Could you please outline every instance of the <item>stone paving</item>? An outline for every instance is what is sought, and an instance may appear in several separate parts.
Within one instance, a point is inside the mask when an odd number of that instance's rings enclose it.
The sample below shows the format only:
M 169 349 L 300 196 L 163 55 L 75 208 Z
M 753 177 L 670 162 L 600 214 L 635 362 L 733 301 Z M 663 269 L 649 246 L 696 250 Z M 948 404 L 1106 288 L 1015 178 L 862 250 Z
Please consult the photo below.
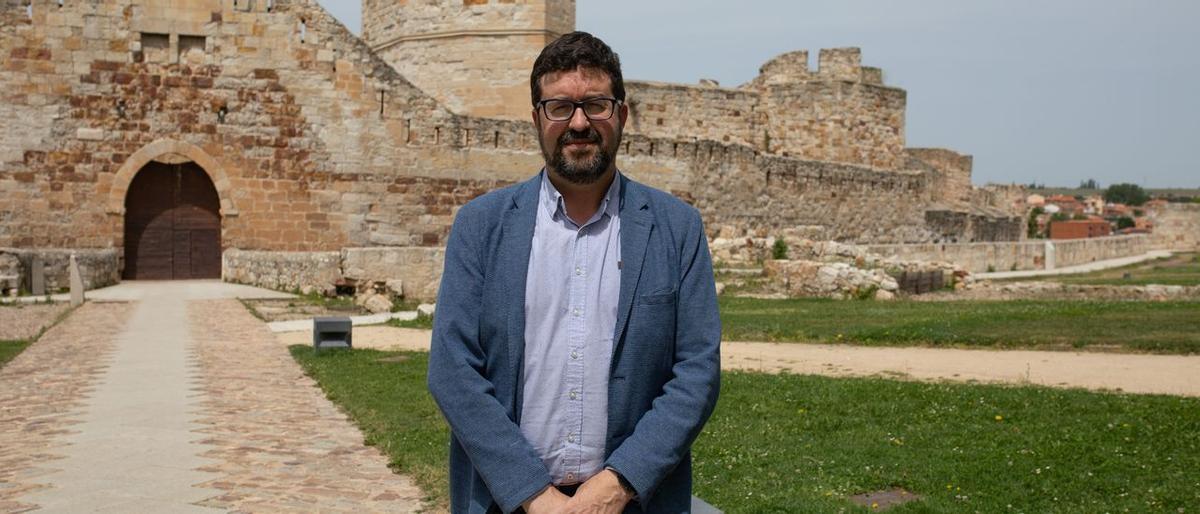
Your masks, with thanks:
M 36 504 L 23 500 L 23 496 L 48 487 L 47 479 L 59 471 L 69 435 L 78 432 L 74 427 L 80 422 L 81 410 L 108 363 L 116 338 L 131 310 L 128 304 L 90 303 L 82 306 L 61 323 L 50 329 L 37 341 L 0 370 L 0 501 L 0 512 L 23 512 L 39 508 Z
M 207 436 L 199 442 L 216 448 L 201 455 L 218 463 L 201 470 L 219 474 L 219 478 L 199 485 L 224 492 L 199 504 L 242 512 L 411 512 L 421 509 L 422 492 L 406 477 L 389 471 L 386 458 L 376 449 L 363 446 L 363 436 L 304 373 L 270 331 L 234 300 L 214 300 L 189 303 L 190 319 L 203 396 L 200 423 L 210 425 L 197 431 Z

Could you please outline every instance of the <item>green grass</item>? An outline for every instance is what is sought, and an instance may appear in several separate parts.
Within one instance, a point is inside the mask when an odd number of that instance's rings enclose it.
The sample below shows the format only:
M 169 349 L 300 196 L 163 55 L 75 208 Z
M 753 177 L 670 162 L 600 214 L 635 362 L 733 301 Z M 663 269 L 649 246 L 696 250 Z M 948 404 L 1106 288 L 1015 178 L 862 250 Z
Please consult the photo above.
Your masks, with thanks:
M 433 326 L 433 320 L 432 316 L 428 316 L 418 315 L 417 317 L 411 320 L 389 319 L 385 324 L 389 326 L 404 328 L 410 328 L 431 330 Z
M 853 494 L 900 487 L 923 497 L 920 501 L 898 507 L 891 512 L 1132 512 L 1193 510 L 1200 498 L 1200 399 L 1101 393 L 1033 387 L 931 384 L 872 379 L 733 373 L 725 373 L 720 404 L 694 447 L 696 494 L 728 513 L 797 512 L 867 512 L 844 499 Z M 447 496 L 446 456 L 449 432 L 425 388 L 426 353 L 363 350 L 314 352 L 308 346 L 292 346 L 292 354 L 364 431 L 368 442 L 386 452 L 396 470 L 414 477 L 434 505 L 445 505 Z
M 1185 354 L 1200 353 L 1200 301 L 1143 302 L 1091 301 L 965 301 L 931 302 L 899 301 L 890 302 L 813 299 L 770 300 L 749 298 L 720 297 L 724 341 L 754 341 L 848 343 L 875 345 L 922 345 L 935 346 L 1058 349 L 1092 349 Z
M 923 497 L 921 501 L 896 508 L 890 512 L 1133 512 L 1194 510 L 1200 498 L 1200 399 L 1108 394 L 1044 388 L 909 383 L 879 379 L 835 379 L 823 377 L 726 373 L 720 405 L 694 448 L 696 493 L 728 513 L 869 511 L 851 506 L 842 498 L 864 492 L 900 487 Z
M 1067 284 L 1092 285 L 1148 285 L 1152 284 L 1190 286 L 1200 285 L 1200 255 L 1187 254 L 1124 267 L 1082 274 L 1047 277 L 1046 280 Z M 1130 278 L 1124 278 L 1127 273 Z
M 2 367 L 14 358 L 30 345 L 30 341 L 22 340 L 0 340 L 0 367 Z
M 412 477 L 426 494 L 426 500 L 432 504 L 448 505 L 447 474 L 447 459 L 449 430 L 426 388 L 427 352 L 386 352 L 364 349 L 346 350 L 327 350 L 315 355 L 311 346 L 296 345 L 289 347 L 292 354 L 308 374 L 318 381 L 328 397 L 342 408 L 363 431 L 368 445 L 377 447 L 387 455 L 393 469 Z

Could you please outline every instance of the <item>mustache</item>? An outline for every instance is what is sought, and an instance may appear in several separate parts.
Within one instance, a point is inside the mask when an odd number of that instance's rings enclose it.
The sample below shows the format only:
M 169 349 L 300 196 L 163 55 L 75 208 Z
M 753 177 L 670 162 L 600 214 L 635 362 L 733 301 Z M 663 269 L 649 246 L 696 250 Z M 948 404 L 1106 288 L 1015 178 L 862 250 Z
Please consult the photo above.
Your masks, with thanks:
M 598 144 L 601 140 L 600 134 L 592 127 L 585 131 L 567 131 L 562 134 L 559 139 L 559 146 L 574 143 L 593 143 Z

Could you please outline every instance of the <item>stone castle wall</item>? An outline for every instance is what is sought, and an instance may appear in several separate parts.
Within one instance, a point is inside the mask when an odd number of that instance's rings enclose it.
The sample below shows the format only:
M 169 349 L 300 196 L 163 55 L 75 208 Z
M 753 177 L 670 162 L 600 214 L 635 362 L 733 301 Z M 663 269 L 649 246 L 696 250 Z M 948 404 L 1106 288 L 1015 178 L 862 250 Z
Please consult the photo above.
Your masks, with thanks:
M 574 29 L 575 0 L 363 0 L 363 39 L 402 75 L 454 112 L 468 115 L 528 121 L 531 109 L 528 77 L 533 61 L 543 47 L 557 37 Z
M 996 271 L 1038 270 L 1058 268 L 1105 260 L 1144 254 L 1155 248 L 1155 239 L 1148 234 L 1131 235 L 1084 239 L 1055 241 L 1045 240 L 1028 241 L 933 244 L 877 244 L 867 245 L 868 251 L 884 256 L 893 256 L 905 260 L 952 262 L 973 273 Z
M 887 170 L 909 169 L 904 152 L 904 120 L 906 94 L 903 90 L 884 86 L 878 69 L 861 67 L 859 48 L 821 49 L 818 70 L 809 71 L 806 51 L 791 52 L 768 62 L 753 81 L 739 88 L 722 88 L 710 84 L 690 85 L 629 81 L 627 88 L 631 112 L 630 131 L 655 137 L 710 140 L 750 145 L 762 152 L 801 159 L 852 164 Z M 967 156 L 966 181 L 946 182 L 942 187 L 964 188 L 958 195 L 970 190 L 970 160 Z
M 1155 209 L 1150 214 L 1154 222 L 1154 235 L 1157 246 L 1163 249 L 1186 251 L 1195 251 L 1200 250 L 1200 204 L 1187 204 L 1171 203 Z
M 432 295 L 429 274 L 440 273 L 430 262 L 408 255 L 440 251 L 457 207 L 486 191 L 531 177 L 543 164 L 531 123 L 455 114 L 404 78 L 311 0 L 276 0 L 269 12 L 263 2 L 233 4 L 222 0 L 148 1 L 136 2 L 36 2 L 29 17 L 22 4 L 5 2 L 0 37 L 0 116 L 21 122 L 0 124 L 0 247 L 115 250 L 118 261 L 123 250 L 125 197 L 133 177 L 146 163 L 193 161 L 208 173 L 218 191 L 227 278 L 283 288 L 300 287 L 270 269 L 310 268 L 299 275 L 321 275 L 333 265 L 298 264 L 349 248 L 389 247 L 396 256 L 377 256 L 397 268 L 408 266 L 425 278 L 371 269 L 363 279 L 402 279 L 414 295 Z M 801 227 L 814 237 L 855 242 L 913 242 L 941 240 L 942 236 L 928 225 L 925 212 L 932 199 L 929 172 L 883 170 L 869 162 L 836 163 L 761 152 L 748 131 L 744 140 L 709 141 L 717 132 L 696 138 L 630 131 L 618 162 L 631 177 L 676 194 L 700 208 L 711 233 L 722 227 L 773 232 Z M 702 91 L 700 104 L 718 105 L 724 93 L 749 102 L 751 92 L 714 88 Z M 824 69 L 838 77 L 869 73 L 830 58 Z M 338 254 L 341 278 L 355 278 L 353 256 Z M 866 80 L 835 87 L 868 88 Z

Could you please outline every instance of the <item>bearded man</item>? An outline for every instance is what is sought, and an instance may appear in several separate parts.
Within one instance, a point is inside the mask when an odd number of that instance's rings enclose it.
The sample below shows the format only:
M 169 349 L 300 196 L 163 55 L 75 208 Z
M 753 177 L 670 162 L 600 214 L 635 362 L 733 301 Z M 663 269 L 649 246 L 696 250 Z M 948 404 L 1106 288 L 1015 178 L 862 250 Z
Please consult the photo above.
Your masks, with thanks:
M 428 387 L 451 427 L 450 462 L 451 510 L 455 513 L 529 512 L 688 512 L 691 499 L 691 445 L 714 408 L 719 390 L 719 321 L 711 260 L 699 212 L 668 194 L 632 181 L 617 170 L 616 157 L 628 111 L 618 57 L 605 43 L 585 32 L 564 35 L 544 49 L 531 70 L 532 114 L 546 166 L 531 180 L 485 194 L 461 208 L 451 229 L 437 304 L 428 376 Z

